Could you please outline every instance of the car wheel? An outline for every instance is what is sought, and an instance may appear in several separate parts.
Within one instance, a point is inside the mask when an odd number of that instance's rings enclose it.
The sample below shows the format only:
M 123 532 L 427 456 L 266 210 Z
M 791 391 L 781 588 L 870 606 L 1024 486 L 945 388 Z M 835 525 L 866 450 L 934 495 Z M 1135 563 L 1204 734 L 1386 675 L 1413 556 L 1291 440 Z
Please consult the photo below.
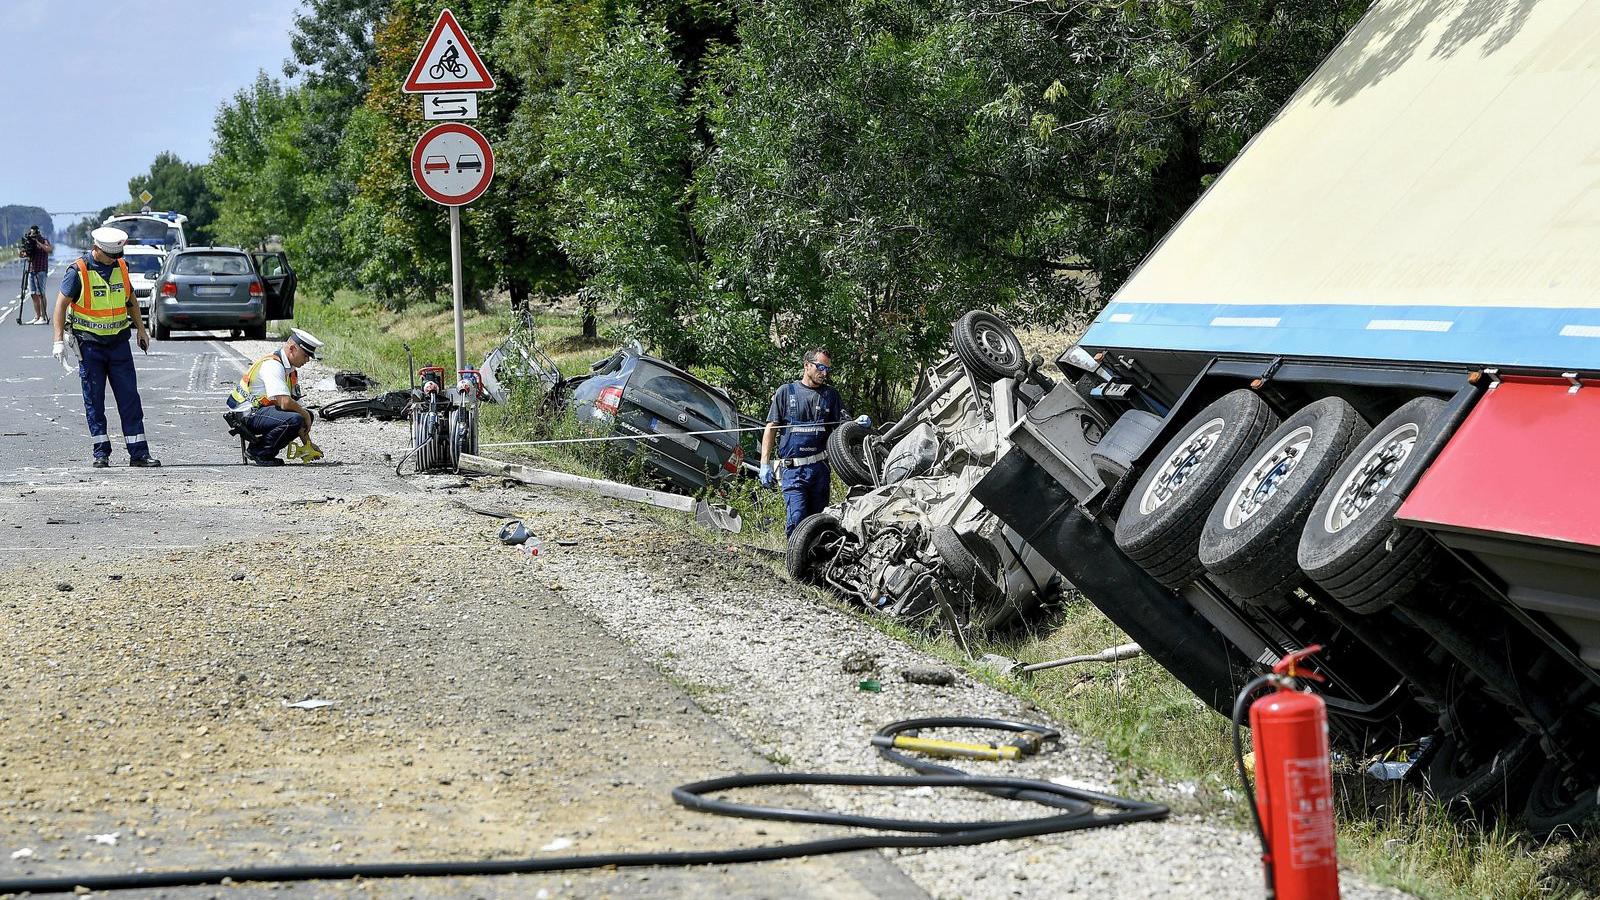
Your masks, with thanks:
M 1199 412 L 1159 452 L 1147 466 L 1123 505 L 1115 527 L 1116 545 L 1161 584 L 1177 590 L 1204 573 L 1198 554 L 1202 526 L 1229 479 L 1280 420 L 1261 398 L 1252 392 L 1240 389 L 1225 395 Z
M 1573 835 L 1582 834 L 1600 825 L 1600 786 L 1592 775 L 1586 779 L 1569 773 L 1553 761 L 1547 760 L 1532 782 L 1525 810 L 1525 825 L 1535 837 L 1543 838 L 1557 832 Z
M 847 486 L 873 486 L 877 481 L 874 468 L 867 459 L 865 441 L 872 431 L 853 420 L 839 424 L 829 436 L 827 444 L 827 454 L 830 467 Z
M 1261 446 L 1225 486 L 1202 527 L 1198 558 L 1220 588 L 1232 598 L 1244 604 L 1262 605 L 1282 598 L 1306 580 L 1296 560 L 1300 537 L 1311 510 L 1331 476 L 1370 428 L 1350 404 L 1334 396 L 1313 402 L 1288 418 L 1262 442 Z
M 816 513 L 802 520 L 789 536 L 786 557 L 786 566 L 789 573 L 796 580 L 814 584 L 821 584 L 816 572 L 819 565 L 831 560 L 836 552 L 835 544 L 845 536 L 842 525 L 836 517 L 827 513 Z
M 1444 403 L 1428 396 L 1408 401 L 1373 429 L 1332 476 L 1311 511 L 1301 536 L 1297 556 L 1300 568 L 1340 604 L 1357 613 L 1374 613 L 1409 595 L 1431 572 L 1435 549 L 1426 534 L 1417 529 L 1397 528 L 1393 519 L 1403 500 L 1386 489 L 1406 468 L 1419 464 L 1413 451 L 1439 415 Z
M 158 318 L 154 331 L 156 339 L 160 341 L 166 341 L 171 340 L 172 334 L 172 330 L 170 326 L 161 323 Z
M 267 339 L 267 325 L 263 323 L 243 329 L 243 334 L 246 339 L 259 341 Z
M 975 309 L 962 316 L 955 324 L 953 330 L 953 344 L 956 354 L 967 367 L 984 380 L 992 381 L 1017 376 L 1026 367 L 1026 357 L 1020 342 L 1010 327 L 996 315 Z

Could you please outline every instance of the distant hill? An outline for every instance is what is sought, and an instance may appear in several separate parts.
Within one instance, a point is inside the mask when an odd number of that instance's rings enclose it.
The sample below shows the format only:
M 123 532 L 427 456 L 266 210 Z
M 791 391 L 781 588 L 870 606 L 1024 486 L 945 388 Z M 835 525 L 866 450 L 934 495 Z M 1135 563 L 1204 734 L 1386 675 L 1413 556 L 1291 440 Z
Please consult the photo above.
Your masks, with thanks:
M 55 233 L 51 218 L 45 209 L 34 206 L 8 205 L 0 207 L 0 246 L 13 245 L 19 242 L 30 226 L 37 224 L 46 236 L 54 239 Z

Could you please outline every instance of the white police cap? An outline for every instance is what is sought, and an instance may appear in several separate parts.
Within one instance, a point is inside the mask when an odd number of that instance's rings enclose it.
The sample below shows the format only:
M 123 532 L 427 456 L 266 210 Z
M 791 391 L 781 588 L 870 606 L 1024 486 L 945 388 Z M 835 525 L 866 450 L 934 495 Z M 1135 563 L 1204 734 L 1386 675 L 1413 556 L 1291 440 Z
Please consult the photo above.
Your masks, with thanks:
M 107 226 L 94 229 L 91 233 L 94 246 L 106 254 L 113 257 L 121 257 L 128 239 L 127 233 L 120 229 Z
M 296 344 L 311 358 L 315 358 L 318 349 L 322 346 L 323 342 L 302 329 L 292 328 L 289 339 Z

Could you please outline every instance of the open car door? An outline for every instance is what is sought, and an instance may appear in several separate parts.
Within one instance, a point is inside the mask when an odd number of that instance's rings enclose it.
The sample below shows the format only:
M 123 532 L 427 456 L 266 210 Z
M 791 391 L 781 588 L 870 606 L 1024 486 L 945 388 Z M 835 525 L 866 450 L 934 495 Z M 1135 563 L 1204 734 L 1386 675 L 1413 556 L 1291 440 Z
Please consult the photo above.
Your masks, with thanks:
M 292 319 L 294 312 L 294 296 L 298 278 L 289 266 L 285 253 L 279 252 L 256 252 L 251 254 L 255 266 L 265 285 L 265 318 L 269 320 Z

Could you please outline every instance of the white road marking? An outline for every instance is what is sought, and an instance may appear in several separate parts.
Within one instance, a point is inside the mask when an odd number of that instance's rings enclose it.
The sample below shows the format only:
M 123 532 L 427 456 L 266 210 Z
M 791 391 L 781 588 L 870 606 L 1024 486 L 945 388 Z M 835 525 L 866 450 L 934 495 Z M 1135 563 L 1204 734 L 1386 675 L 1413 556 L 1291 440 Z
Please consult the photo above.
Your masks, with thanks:
M 1435 332 L 1447 332 L 1453 327 L 1453 321 L 1447 320 L 1415 320 L 1393 319 L 1376 319 L 1369 321 L 1366 326 L 1366 330 L 1381 330 Z
M 1214 317 L 1209 324 L 1213 327 L 1276 327 L 1281 321 L 1280 317 Z

